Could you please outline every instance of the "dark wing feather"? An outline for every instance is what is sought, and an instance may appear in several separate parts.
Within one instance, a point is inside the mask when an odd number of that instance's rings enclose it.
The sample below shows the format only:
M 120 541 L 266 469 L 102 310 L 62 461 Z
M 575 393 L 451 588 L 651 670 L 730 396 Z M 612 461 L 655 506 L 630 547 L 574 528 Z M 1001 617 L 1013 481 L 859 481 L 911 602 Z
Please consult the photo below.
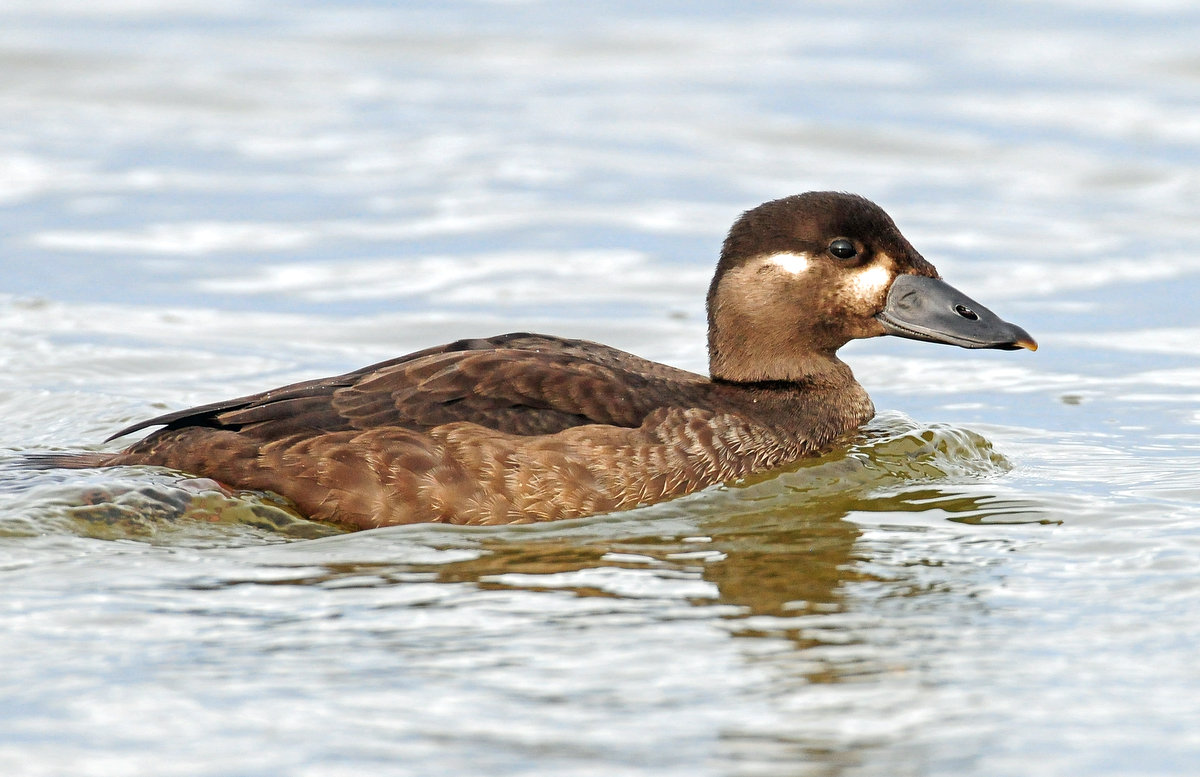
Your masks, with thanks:
M 464 340 L 375 364 L 340 376 L 298 383 L 261 393 L 166 414 L 125 428 L 113 438 L 157 424 L 170 429 L 193 426 L 239 429 L 254 427 L 255 434 L 270 439 L 291 434 L 394 426 L 419 430 L 456 421 L 467 421 L 508 433 L 525 435 L 551 433 L 590 422 L 637 427 L 652 409 L 676 399 L 686 386 L 703 383 L 705 378 L 590 342 L 519 333 L 478 340 Z
M 439 354 L 376 373 L 354 385 L 334 392 L 331 405 L 356 429 L 395 425 L 421 430 L 456 421 L 467 421 L 514 434 L 545 434 L 588 423 L 638 427 L 648 412 L 671 397 L 653 389 L 658 382 L 625 370 L 583 361 L 571 356 L 504 348 L 491 351 Z
M 140 421 L 117 431 L 104 441 L 108 442 L 154 425 L 175 428 L 186 426 L 218 426 L 216 419 L 219 414 L 227 410 L 279 403 L 298 399 L 327 397 L 331 391 L 340 386 L 350 385 L 353 381 L 349 375 L 294 384 L 260 393 L 183 409 Z

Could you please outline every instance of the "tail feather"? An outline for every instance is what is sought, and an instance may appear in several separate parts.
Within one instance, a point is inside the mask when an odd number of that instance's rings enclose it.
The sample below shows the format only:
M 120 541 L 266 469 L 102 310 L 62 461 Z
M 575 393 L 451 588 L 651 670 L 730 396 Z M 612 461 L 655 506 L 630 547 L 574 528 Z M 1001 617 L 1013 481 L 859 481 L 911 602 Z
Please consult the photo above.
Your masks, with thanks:
M 113 453 L 95 452 L 74 452 L 70 453 L 50 453 L 26 454 L 23 458 L 25 464 L 34 469 L 52 469 L 56 468 L 75 469 L 81 469 L 108 466 L 113 457 Z

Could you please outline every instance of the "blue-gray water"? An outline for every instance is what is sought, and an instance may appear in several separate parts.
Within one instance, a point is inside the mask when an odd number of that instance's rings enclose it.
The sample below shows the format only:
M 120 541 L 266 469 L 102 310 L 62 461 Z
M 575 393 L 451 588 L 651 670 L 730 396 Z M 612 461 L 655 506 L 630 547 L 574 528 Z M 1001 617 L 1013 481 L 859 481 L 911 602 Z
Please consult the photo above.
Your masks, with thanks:
M 18 0 L 0 7 L 0 516 L 0 773 L 7 775 L 1194 775 L 1200 768 L 1200 144 L 1200 12 L 1191 1 L 782 3 L 312 2 Z M 881 203 L 948 280 L 1037 336 L 1039 353 L 976 353 L 883 337 L 843 351 L 882 413 L 852 446 L 778 476 L 624 514 L 544 526 L 477 529 L 414 526 L 347 534 L 297 519 L 265 495 L 231 499 L 165 472 L 36 472 L 21 465 L 23 452 L 91 447 L 130 420 L 353 367 L 453 338 L 525 329 L 592 338 L 691 369 L 704 369 L 703 295 L 723 232 L 741 209 L 808 188 L 856 191 Z

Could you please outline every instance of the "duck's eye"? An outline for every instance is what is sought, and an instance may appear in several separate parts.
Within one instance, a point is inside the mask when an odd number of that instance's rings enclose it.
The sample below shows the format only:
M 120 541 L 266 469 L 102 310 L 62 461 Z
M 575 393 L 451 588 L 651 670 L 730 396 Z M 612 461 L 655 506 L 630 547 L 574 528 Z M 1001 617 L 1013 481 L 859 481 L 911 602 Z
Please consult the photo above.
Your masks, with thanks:
M 836 239 L 828 246 L 828 251 L 838 259 L 847 260 L 854 258 L 858 252 L 852 242 L 846 239 Z

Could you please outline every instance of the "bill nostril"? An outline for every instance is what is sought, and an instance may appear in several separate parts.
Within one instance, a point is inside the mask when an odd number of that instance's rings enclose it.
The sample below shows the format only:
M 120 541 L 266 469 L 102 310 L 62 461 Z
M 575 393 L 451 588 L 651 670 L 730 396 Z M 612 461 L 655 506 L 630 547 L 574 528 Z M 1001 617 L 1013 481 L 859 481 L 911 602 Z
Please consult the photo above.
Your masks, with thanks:
M 974 311 L 967 307 L 961 304 L 955 306 L 954 311 L 960 316 L 966 319 L 973 321 L 979 320 L 979 316 Z

